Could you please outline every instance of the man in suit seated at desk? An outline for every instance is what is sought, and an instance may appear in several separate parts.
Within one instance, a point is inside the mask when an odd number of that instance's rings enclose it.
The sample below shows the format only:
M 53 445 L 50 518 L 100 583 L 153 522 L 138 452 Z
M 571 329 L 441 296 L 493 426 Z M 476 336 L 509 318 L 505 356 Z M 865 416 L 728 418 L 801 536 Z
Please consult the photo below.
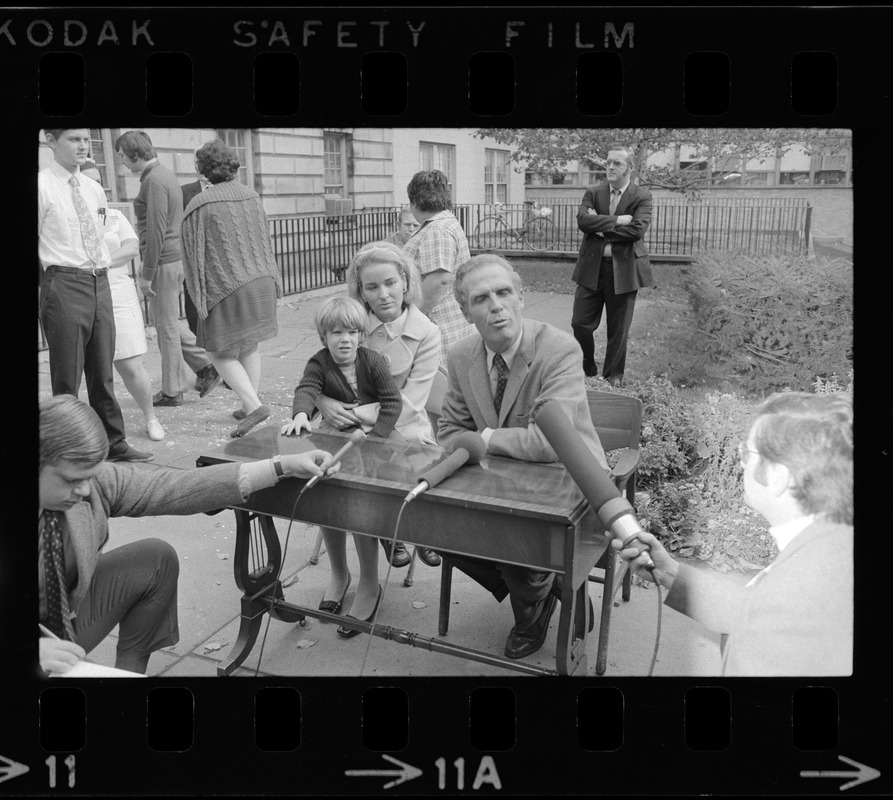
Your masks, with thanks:
M 328 452 L 316 450 L 252 462 L 226 464 L 187 470 L 163 467 L 143 468 L 106 461 L 108 442 L 101 420 L 89 406 L 71 395 L 62 394 L 40 401 L 38 556 L 39 621 L 46 632 L 39 640 L 40 667 L 47 673 L 65 673 L 120 624 L 115 667 L 145 674 L 151 652 L 178 643 L 177 599 L 178 555 L 163 539 L 147 538 L 102 552 L 109 540 L 109 518 L 119 516 L 192 515 L 245 501 L 253 491 L 269 487 L 285 476 L 308 477 L 336 471 Z
M 606 466 L 605 454 L 591 420 L 578 344 L 571 336 L 548 324 L 522 318 L 523 299 L 520 277 L 505 259 L 495 254 L 481 254 L 458 268 L 453 290 L 465 318 L 476 326 L 479 335 L 470 335 L 450 348 L 448 386 L 439 423 L 438 442 L 448 449 L 453 439 L 469 430 L 478 431 L 486 442 L 488 454 L 535 462 L 554 462 L 559 459 L 542 432 L 529 420 L 532 407 L 545 400 L 558 401 L 577 432 L 601 464 Z M 541 649 L 560 591 L 553 573 L 450 554 L 449 561 L 489 590 L 500 601 L 509 594 L 515 621 L 505 647 L 505 656 L 514 659 L 525 658 Z

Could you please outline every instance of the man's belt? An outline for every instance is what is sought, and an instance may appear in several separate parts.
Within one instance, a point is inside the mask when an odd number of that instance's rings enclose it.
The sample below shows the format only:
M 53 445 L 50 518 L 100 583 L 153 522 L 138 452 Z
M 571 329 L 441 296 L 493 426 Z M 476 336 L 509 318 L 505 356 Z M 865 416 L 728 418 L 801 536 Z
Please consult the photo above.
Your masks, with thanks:
M 108 267 L 81 268 L 57 265 L 48 265 L 47 270 L 51 267 L 57 272 L 78 274 L 88 273 L 95 277 L 103 276 L 107 274 L 109 269 Z

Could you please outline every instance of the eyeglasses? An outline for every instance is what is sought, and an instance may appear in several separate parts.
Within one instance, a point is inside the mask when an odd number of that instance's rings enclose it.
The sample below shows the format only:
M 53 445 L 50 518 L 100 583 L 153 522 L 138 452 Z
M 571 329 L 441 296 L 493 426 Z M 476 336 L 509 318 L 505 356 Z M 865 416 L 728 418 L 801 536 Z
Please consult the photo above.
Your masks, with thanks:
M 759 454 L 757 450 L 747 449 L 745 441 L 739 441 L 737 448 L 739 462 L 742 467 L 746 466 L 749 460 L 748 456 L 751 454 Z
M 606 166 L 613 167 L 621 167 L 626 165 L 626 163 L 615 159 L 605 161 Z

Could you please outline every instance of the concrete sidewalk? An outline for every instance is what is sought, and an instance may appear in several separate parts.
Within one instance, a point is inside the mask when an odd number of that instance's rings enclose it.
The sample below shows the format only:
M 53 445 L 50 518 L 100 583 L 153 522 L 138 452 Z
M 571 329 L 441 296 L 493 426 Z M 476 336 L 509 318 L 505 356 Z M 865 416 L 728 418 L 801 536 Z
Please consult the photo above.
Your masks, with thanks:
M 234 514 L 225 511 L 215 516 L 163 517 L 112 520 L 110 548 L 152 535 L 170 542 L 180 555 L 179 603 L 180 643 L 151 657 L 149 675 L 212 677 L 235 641 L 239 626 L 240 594 L 233 580 Z M 305 626 L 272 620 L 265 635 L 260 675 L 308 676 L 387 676 L 438 676 L 519 675 L 496 667 L 364 636 L 343 640 L 336 635 L 334 625 L 307 618 Z M 194 466 L 197 457 L 224 447 L 235 424 L 230 414 L 239 405 L 233 394 L 221 387 L 202 400 L 196 392 L 187 392 L 183 406 L 156 410 L 168 436 L 161 442 L 148 441 L 140 411 L 116 375 L 116 388 L 131 445 L 155 453 L 155 464 L 186 468 Z M 262 363 L 261 398 L 275 410 L 269 424 L 280 425 L 289 418 L 293 391 L 308 358 L 321 347 L 312 318 L 322 299 L 344 289 L 337 288 L 284 298 L 279 303 L 279 336 L 261 345 Z M 658 622 L 657 592 L 653 586 L 634 585 L 630 602 L 621 602 L 619 592 L 613 609 L 606 678 L 647 675 Z M 481 586 L 454 570 L 450 629 L 447 642 L 500 655 L 513 621 L 509 603 L 497 604 Z M 412 588 L 402 585 L 406 569 L 390 569 L 382 557 L 380 578 L 386 590 L 377 622 L 436 638 L 440 571 L 418 563 Z M 719 637 L 664 605 L 660 646 L 654 674 L 664 676 L 712 676 L 720 673 Z M 287 600 L 315 609 L 322 597 L 329 573 L 324 550 L 317 565 L 310 564 L 318 529 L 295 522 L 290 531 L 282 576 Z M 572 295 L 525 293 L 524 315 L 569 331 Z M 554 670 L 556 612 L 545 646 L 526 662 Z M 116 638 L 114 634 L 90 654 L 89 660 L 113 666 Z M 256 672 L 267 621 L 251 654 L 235 675 L 250 676 Z M 145 362 L 157 390 L 160 379 L 160 358 L 156 342 L 151 340 Z M 50 395 L 48 355 L 38 353 L 39 396 Z M 588 639 L 589 675 L 594 675 L 598 625 Z M 602 586 L 590 583 L 590 595 L 598 610 Z M 354 548 L 347 546 L 353 576 L 358 574 Z M 288 525 L 277 519 L 276 526 L 284 544 Z M 348 611 L 354 594 L 351 588 L 344 603 Z

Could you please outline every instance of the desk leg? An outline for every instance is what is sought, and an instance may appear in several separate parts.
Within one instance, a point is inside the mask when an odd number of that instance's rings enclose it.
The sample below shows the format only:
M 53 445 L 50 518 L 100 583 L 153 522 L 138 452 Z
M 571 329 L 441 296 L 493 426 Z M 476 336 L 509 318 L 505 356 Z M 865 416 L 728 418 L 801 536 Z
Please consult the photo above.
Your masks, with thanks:
M 264 615 L 268 612 L 273 618 L 287 622 L 297 622 L 305 620 L 303 615 L 278 605 L 284 598 L 281 582 L 276 578 L 279 571 L 282 557 L 280 543 L 271 517 L 236 509 L 236 540 L 233 569 L 236 584 L 242 592 L 240 629 L 235 643 L 229 654 L 217 670 L 218 676 L 226 676 L 232 673 L 247 657 L 256 641 Z
M 585 574 L 580 578 L 576 573 L 576 531 L 574 526 L 568 526 L 565 543 L 565 564 L 556 648 L 556 664 L 558 673 L 564 675 L 586 675 L 587 655 L 586 651 L 589 607 L 588 599 L 584 593 L 588 591 L 587 578 Z M 583 618 L 579 626 L 575 625 L 576 613 L 578 604 L 582 604 Z

